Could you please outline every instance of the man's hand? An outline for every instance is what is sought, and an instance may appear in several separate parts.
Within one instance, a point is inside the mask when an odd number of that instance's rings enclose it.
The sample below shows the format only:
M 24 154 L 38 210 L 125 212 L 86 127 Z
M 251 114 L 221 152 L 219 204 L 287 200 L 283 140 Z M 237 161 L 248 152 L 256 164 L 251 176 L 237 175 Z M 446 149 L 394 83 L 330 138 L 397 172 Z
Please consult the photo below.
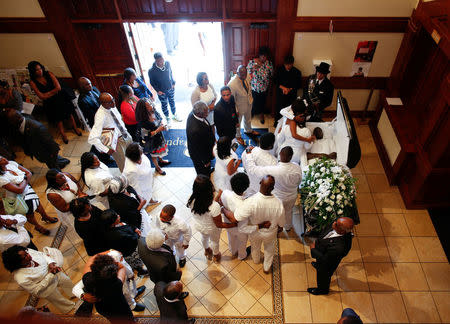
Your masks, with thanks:
M 310 249 L 314 249 L 315 247 L 315 241 L 313 241 L 310 245 Z
M 159 91 L 156 93 L 160 96 L 164 95 L 165 93 L 161 91 Z
M 136 232 L 140 237 L 141 235 L 141 231 L 140 230 L 136 228 L 135 230 L 135 234 Z
M 269 221 L 265 221 L 263 222 L 259 224 L 258 223 L 258 227 L 259 229 L 266 228 L 266 229 L 270 227 L 271 226 L 271 222 Z
M 246 148 L 246 152 L 247 154 L 251 154 L 252 151 L 254 147 L 252 146 L 247 146 Z
M 85 197 L 89 196 L 85 193 L 80 191 L 78 195 L 79 198 Z
M 182 245 L 183 249 L 188 249 L 189 245 Z
M 82 300 L 89 303 L 93 304 L 97 302 L 98 300 L 95 296 L 89 293 L 84 293 L 81 297 Z
M 111 149 L 109 149 L 107 153 L 109 155 L 113 155 L 111 154 L 115 153 L 115 150 Z
M 210 167 L 211 163 L 212 162 L 209 162 L 204 165 L 206 167 Z
M 4 219 L 0 218 L 0 222 L 3 226 L 7 227 L 11 227 L 19 222 L 16 221 L 18 220 L 13 219 L 15 220 L 9 219 Z

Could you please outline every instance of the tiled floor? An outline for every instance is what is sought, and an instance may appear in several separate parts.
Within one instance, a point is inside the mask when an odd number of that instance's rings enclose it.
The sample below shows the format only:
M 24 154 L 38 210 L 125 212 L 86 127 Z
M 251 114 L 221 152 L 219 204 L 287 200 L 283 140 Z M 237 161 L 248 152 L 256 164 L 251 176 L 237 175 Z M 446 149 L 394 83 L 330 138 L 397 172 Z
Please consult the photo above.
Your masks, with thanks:
M 284 316 L 286 323 L 336 323 L 343 308 L 352 307 L 359 313 L 365 323 L 419 322 L 423 323 L 450 322 L 450 267 L 427 212 L 423 210 L 406 210 L 397 188 L 389 186 L 368 127 L 355 121 L 363 155 L 360 163 L 352 171 L 357 180 L 358 193 L 357 202 L 362 223 L 356 227 L 352 250 L 342 262 L 332 280 L 331 293 L 327 296 L 311 296 L 305 289 L 315 285 L 315 269 L 311 266 L 310 248 L 292 233 L 283 233 L 279 238 Z M 272 276 L 263 274 L 261 265 L 256 265 L 251 261 L 240 262 L 232 258 L 227 247 L 227 238 L 224 231 L 221 237 L 222 261 L 218 264 L 205 260 L 198 233 L 194 235 L 188 250 L 188 261 L 183 271 L 182 280 L 190 294 L 186 301 L 189 314 L 196 316 L 269 316 L 273 313 Z M 190 168 L 166 168 L 167 176 L 155 176 L 154 188 L 157 198 L 174 205 L 177 209 L 177 213 L 186 219 L 191 217 L 185 204 L 190 194 L 195 172 Z M 64 270 L 76 283 L 81 277 L 81 270 L 87 259 L 86 252 L 69 219 L 61 219 L 69 228 L 61 246 L 65 258 Z M 24 304 L 29 295 L 20 289 L 4 268 L 0 265 L 0 314 L 13 316 Z M 55 215 L 54 210 L 45 197 L 45 166 L 18 153 L 18 160 L 34 172 L 32 184 L 47 211 Z M 86 135 L 81 138 L 69 133 L 70 144 L 63 146 L 63 155 L 70 158 L 72 163 L 64 170 L 80 177 L 79 156 L 89 148 L 86 142 Z M 158 313 L 155 299 L 152 292 L 153 285 L 149 279 L 141 279 L 139 283 L 148 286 L 142 301 L 147 308 L 141 315 L 153 315 Z M 52 229 L 52 236 L 46 237 L 34 232 L 34 241 L 40 249 L 50 244 L 59 224 L 47 226 Z M 158 206 L 150 212 L 156 217 L 163 206 Z M 183 127 L 185 123 L 178 123 L 173 126 Z M 256 121 L 253 126 L 264 127 Z M 265 125 L 273 125 L 268 119 Z

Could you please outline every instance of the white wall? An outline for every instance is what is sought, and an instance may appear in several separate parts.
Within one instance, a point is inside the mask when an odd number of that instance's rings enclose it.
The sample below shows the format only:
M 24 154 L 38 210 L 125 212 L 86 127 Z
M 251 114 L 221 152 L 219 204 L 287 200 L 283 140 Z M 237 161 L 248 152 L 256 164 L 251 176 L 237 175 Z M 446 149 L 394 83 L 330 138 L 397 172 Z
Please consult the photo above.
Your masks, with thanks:
M 0 52 L 0 69 L 22 68 L 26 67 L 29 61 L 35 60 L 40 62 L 49 70 L 59 77 L 71 77 L 71 74 L 55 39 L 53 34 L 40 33 L 32 34 L 0 34 L 0 44 L 2 44 L 2 49 Z
M 415 8 L 419 0 L 299 0 L 298 5 L 297 16 L 353 16 L 390 17 L 410 17 L 414 8 Z
M 15 1 L 7 0 L 0 0 L 0 16 L 3 17 L 45 17 L 40 6 L 38 0 L 13 0 Z

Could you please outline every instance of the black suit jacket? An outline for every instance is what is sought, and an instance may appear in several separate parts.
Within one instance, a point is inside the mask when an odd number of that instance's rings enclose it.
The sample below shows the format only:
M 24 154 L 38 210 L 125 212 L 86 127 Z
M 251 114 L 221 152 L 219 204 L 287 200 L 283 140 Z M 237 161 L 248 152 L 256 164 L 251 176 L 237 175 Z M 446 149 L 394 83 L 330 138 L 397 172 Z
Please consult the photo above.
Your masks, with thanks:
M 154 288 L 154 292 L 160 313 L 161 323 L 186 323 L 188 319 L 187 310 L 184 300 L 180 300 L 172 303 L 168 302 L 164 297 L 164 289 L 167 285 L 167 283 L 161 281 L 157 282 Z
M 352 233 L 348 233 L 342 236 L 331 238 L 326 239 L 320 238 L 315 242 L 315 248 L 311 249 L 311 256 L 317 260 L 316 264 L 318 269 L 328 271 L 332 273 L 335 271 L 343 257 L 347 255 L 351 249 L 353 236 Z M 325 235 L 321 235 L 323 238 L 329 231 Z
M 109 228 L 104 235 L 106 241 L 109 248 L 114 249 L 122 253 L 126 257 L 131 255 L 136 249 L 139 237 L 139 236 L 135 231 L 136 228 L 127 224 L 122 226 Z
M 330 80 L 325 77 L 321 83 L 315 86 L 313 93 L 319 100 L 318 108 L 320 113 L 327 107 L 331 104 L 333 98 L 334 92 L 334 87 Z M 309 84 L 311 79 L 315 80 L 317 75 L 313 74 L 308 78 L 308 82 L 304 86 L 303 93 L 303 97 L 309 101 L 307 102 L 311 102 L 311 99 L 309 95 L 308 90 Z
M 140 203 L 139 198 L 135 198 L 124 193 L 120 193 L 116 194 L 112 193 L 108 193 L 108 199 L 110 208 L 117 212 L 120 216 L 122 221 L 136 228 L 141 228 L 142 216 L 138 208 Z M 136 192 L 130 185 L 127 188 L 128 193 L 133 194 L 138 197 Z
M 146 266 L 149 272 L 149 277 L 155 284 L 160 281 L 168 283 L 172 281 L 180 280 L 181 276 L 181 272 L 177 272 L 177 264 L 171 248 L 167 245 L 163 244 L 162 248 L 166 249 L 169 252 L 156 251 L 150 250 L 145 242 L 145 238 L 141 237 L 138 242 L 138 252 L 141 259 Z
M 23 135 L 19 133 L 22 137 L 22 143 L 25 154 L 29 156 L 34 157 L 41 162 L 46 163 L 55 159 L 60 149 L 59 145 L 55 142 L 45 126 L 39 122 L 29 118 L 25 117 L 25 127 Z
M 213 155 L 212 151 L 215 141 L 213 132 L 212 127 L 201 121 L 195 118 L 193 112 L 191 112 L 188 117 L 186 126 L 186 130 L 188 149 L 190 156 L 194 163 L 199 161 L 205 165 L 213 159 Z

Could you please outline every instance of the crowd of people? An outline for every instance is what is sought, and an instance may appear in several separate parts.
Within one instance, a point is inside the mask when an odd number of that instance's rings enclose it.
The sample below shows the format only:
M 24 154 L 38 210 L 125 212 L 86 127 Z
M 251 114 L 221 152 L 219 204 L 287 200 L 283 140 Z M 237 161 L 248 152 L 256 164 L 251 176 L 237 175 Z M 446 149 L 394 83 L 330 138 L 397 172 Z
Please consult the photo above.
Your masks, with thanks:
M 254 263 L 262 263 L 265 274 L 271 271 L 278 231 L 291 231 L 293 225 L 292 216 L 303 171 L 307 166 L 309 157 L 332 156 L 334 152 L 317 149 L 309 156 L 309 152 L 320 137 L 320 127 L 311 134 L 304 125 L 307 120 L 321 121 L 321 113 L 331 102 L 333 88 L 326 76 L 330 67 L 322 62 L 305 89 L 303 98 L 297 98 L 297 90 L 301 88 L 301 74 L 293 65 L 293 57 L 288 55 L 272 81 L 273 68 L 267 48 L 261 48 L 257 57 L 244 66 L 239 66 L 235 77 L 217 93 L 204 72 L 197 74 L 198 85 L 191 95 L 192 109 L 186 123 L 187 147 L 197 174 L 192 186 L 192 193 L 186 203 L 192 214 L 192 225 L 178 214 L 175 206 L 157 200 L 153 186 L 153 171 L 162 176 L 167 173 L 162 168 L 172 162 L 163 159 L 169 151 L 163 134 L 171 126 L 168 104 L 174 121 L 181 121 L 177 114 L 174 99 L 175 84 L 170 65 L 159 52 L 154 55 L 155 62 L 149 72 L 150 83 L 160 101 L 164 118 L 158 113 L 152 92 L 132 68 L 126 68 L 117 103 L 111 94 L 99 91 L 86 76 L 78 79 L 79 91 L 78 104 L 90 128 L 88 142 L 93 148 L 80 156 L 81 180 L 62 170 L 70 161 L 58 155 L 59 148 L 46 127 L 32 118 L 20 115 L 20 98 L 11 92 L 0 102 L 7 121 L 20 140 L 25 153 L 48 165 L 46 197 L 60 218 L 70 216 L 75 230 L 82 240 L 89 258 L 84 268 L 82 280 L 74 285 L 62 270 L 60 251 L 38 251 L 24 225 L 27 220 L 39 232 L 47 236 L 50 232 L 37 222 L 34 213 L 38 212 L 44 222 L 57 222 L 58 218 L 48 216 L 30 183 L 32 173 L 14 161 L 0 156 L 0 185 L 6 192 L 0 224 L 0 248 L 4 265 L 21 287 L 37 297 L 45 298 L 63 314 L 74 311 L 75 303 L 71 295 L 84 301 L 76 311 L 76 316 L 90 316 L 94 305 L 97 312 L 111 320 L 133 320 L 133 312 L 143 311 L 146 307 L 136 300 L 145 292 L 145 286 L 136 287 L 136 276 L 148 276 L 155 285 L 154 294 L 163 320 L 190 321 L 184 301 L 188 295 L 180 281 L 192 235 L 192 227 L 200 233 L 205 259 L 221 262 L 219 245 L 222 229 L 227 230 L 229 251 L 239 260 L 252 259 Z M 308 292 L 315 295 L 328 293 L 332 274 L 351 247 L 353 220 L 344 217 L 336 220 L 310 247 L 317 274 L 318 287 L 308 288 Z M 74 121 L 73 104 L 54 75 L 38 62 L 33 61 L 28 65 L 34 91 L 42 99 L 50 122 L 55 122 L 64 142 L 68 142 L 62 122 L 68 119 L 76 135 L 80 134 Z M 252 115 L 258 115 L 263 124 L 268 85 L 273 81 L 277 88 L 277 111 L 280 115 L 275 133 L 260 134 L 250 126 Z M 245 146 L 240 127 L 243 118 L 244 133 L 254 138 L 260 136 L 258 147 L 247 146 L 240 158 L 235 151 L 240 144 Z M 150 217 L 145 207 L 163 203 L 159 217 Z M 342 315 L 357 318 L 356 314 L 348 312 Z

